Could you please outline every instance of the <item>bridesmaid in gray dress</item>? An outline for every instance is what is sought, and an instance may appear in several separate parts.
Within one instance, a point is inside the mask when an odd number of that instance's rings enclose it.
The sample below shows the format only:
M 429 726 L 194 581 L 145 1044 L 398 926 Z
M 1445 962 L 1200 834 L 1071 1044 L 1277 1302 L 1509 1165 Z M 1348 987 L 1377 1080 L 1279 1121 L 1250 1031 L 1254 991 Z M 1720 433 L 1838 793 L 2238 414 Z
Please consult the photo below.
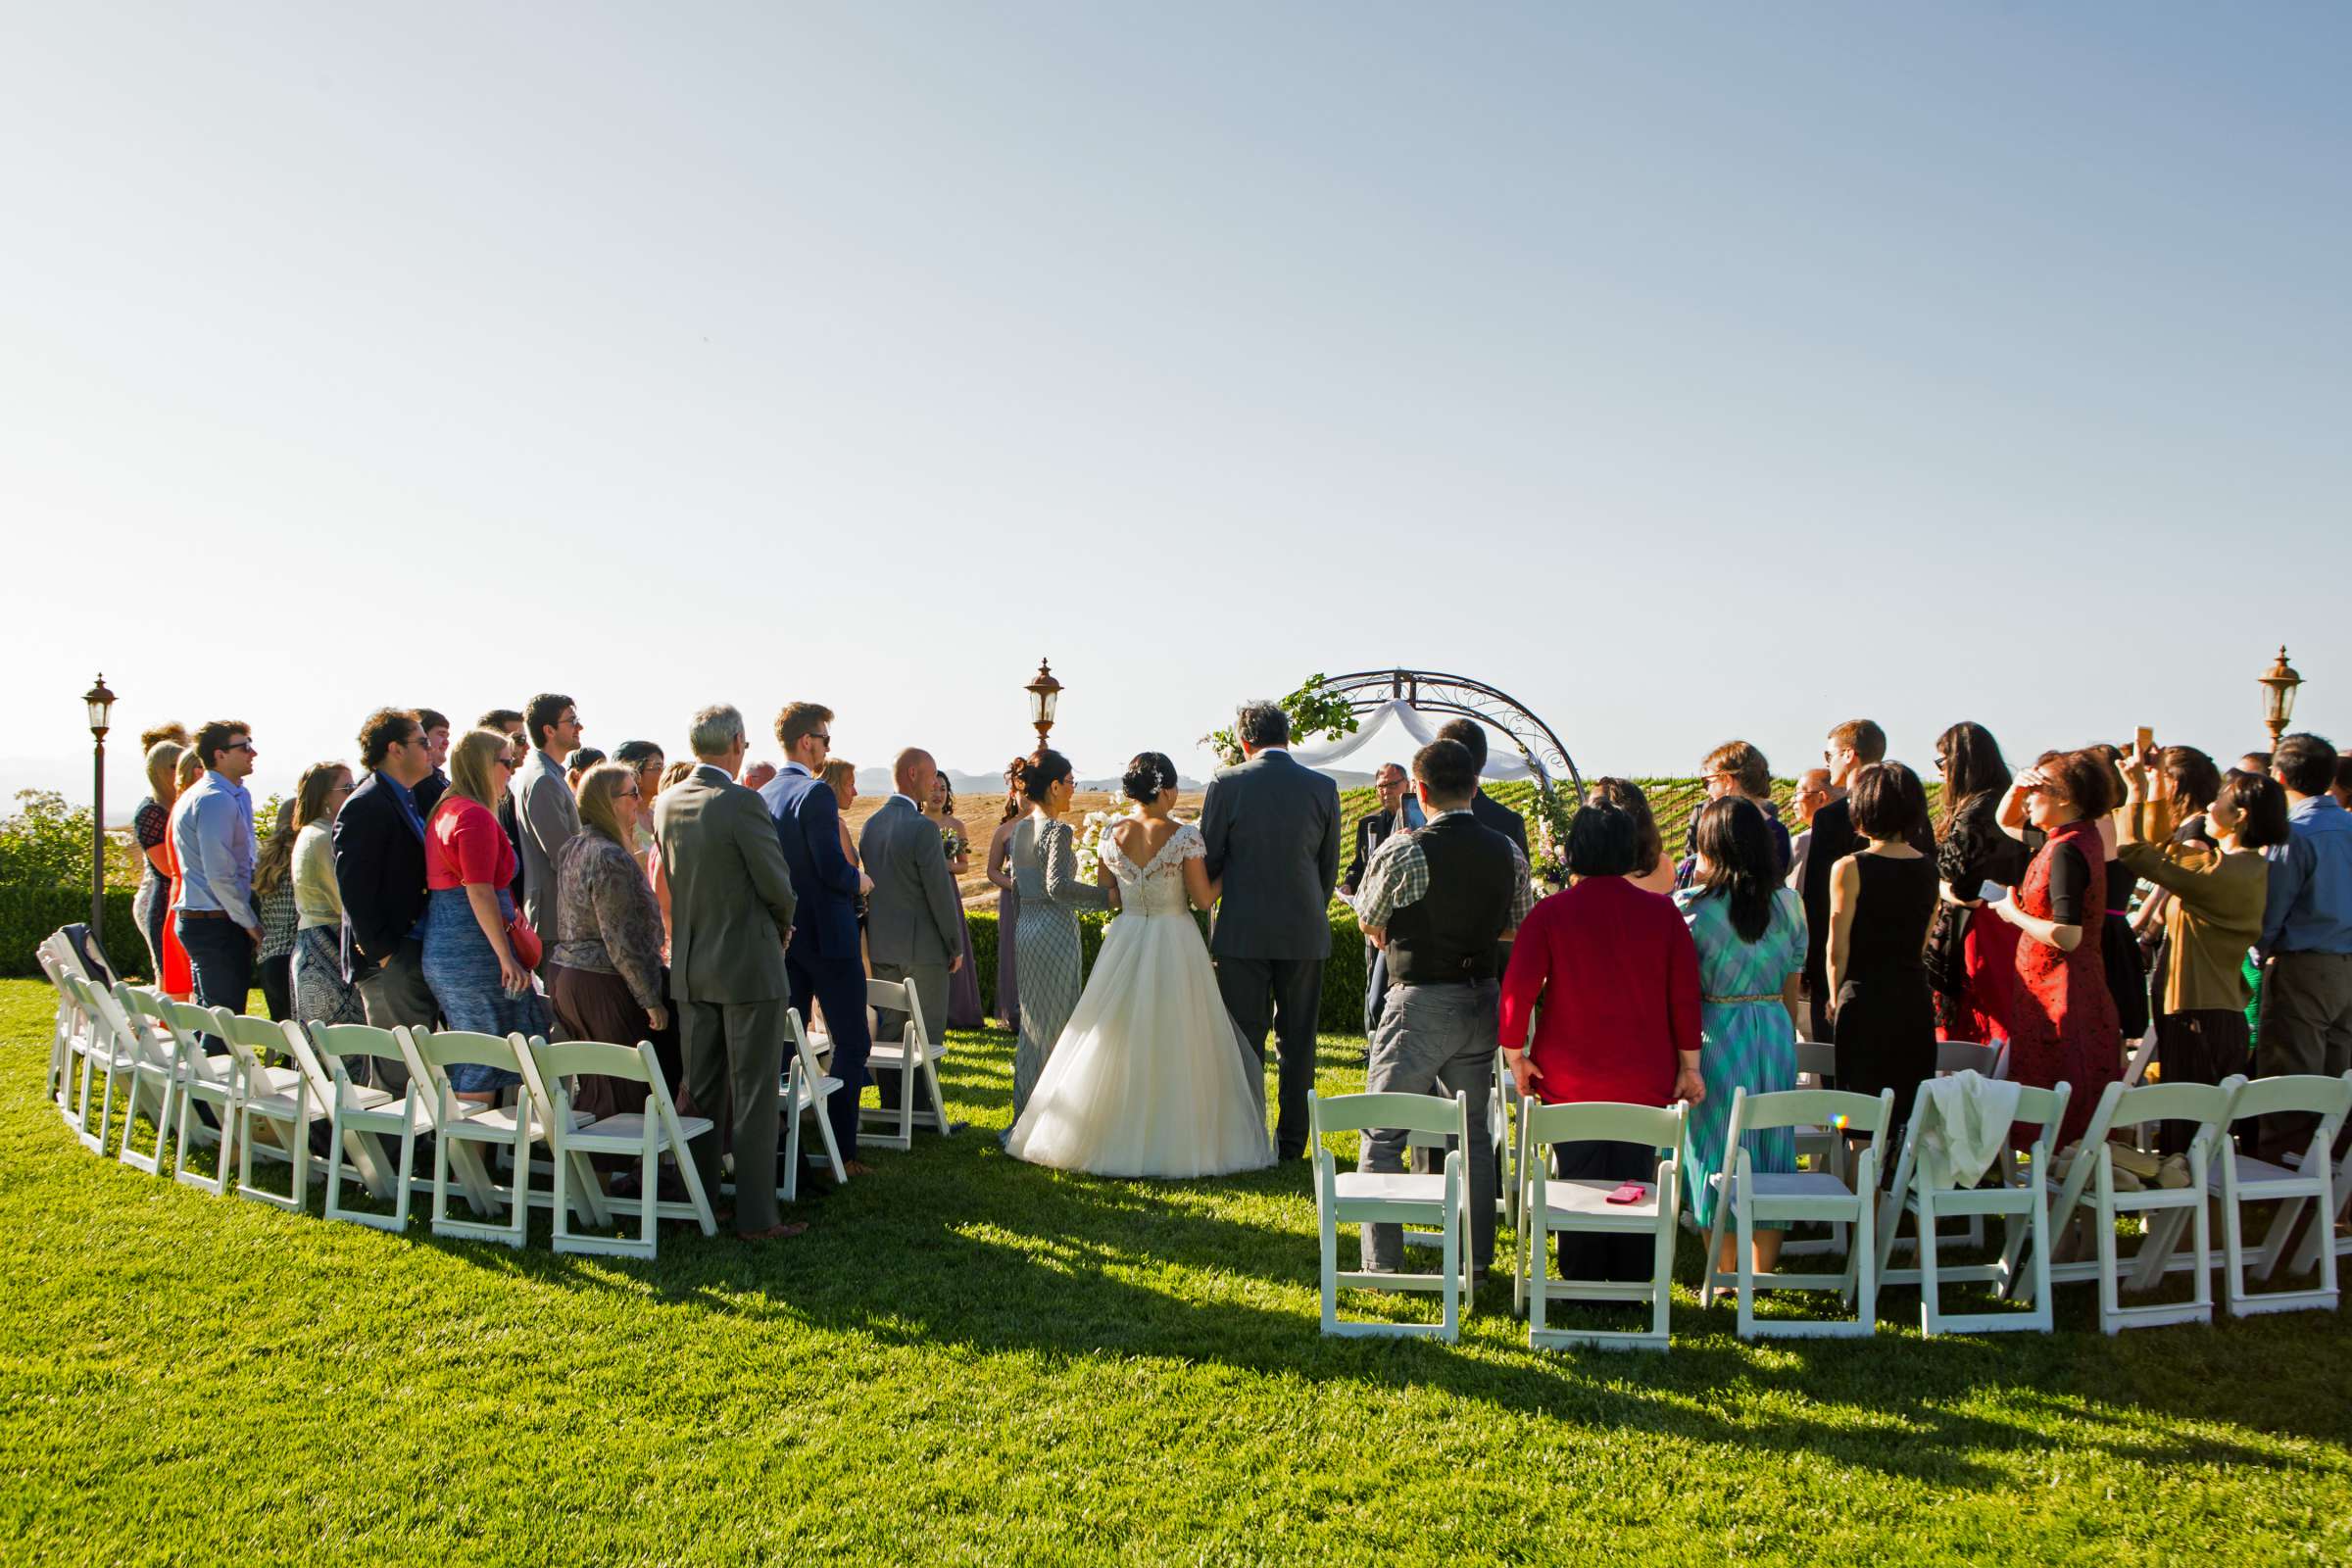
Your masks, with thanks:
M 993 829 L 985 865 L 986 876 L 1000 891 L 998 911 L 997 973 L 994 1016 L 1010 1028 L 1018 1030 L 1017 953 L 1018 889 L 1009 869 L 1010 838 L 1027 803 L 1017 788 L 1018 772 L 1024 761 L 1017 760 L 1005 772 L 1007 794 L 1000 823 Z
M 1031 811 L 1014 826 L 1008 858 L 1018 891 L 1019 1037 L 1015 1059 L 1013 1113 L 1017 1120 L 1083 990 L 1083 956 L 1077 911 L 1108 907 L 1105 890 L 1078 876 L 1072 827 L 1058 820 L 1075 791 L 1070 762 L 1056 752 L 1042 750 L 1024 761 L 1019 778 L 1020 791 L 1030 803 Z

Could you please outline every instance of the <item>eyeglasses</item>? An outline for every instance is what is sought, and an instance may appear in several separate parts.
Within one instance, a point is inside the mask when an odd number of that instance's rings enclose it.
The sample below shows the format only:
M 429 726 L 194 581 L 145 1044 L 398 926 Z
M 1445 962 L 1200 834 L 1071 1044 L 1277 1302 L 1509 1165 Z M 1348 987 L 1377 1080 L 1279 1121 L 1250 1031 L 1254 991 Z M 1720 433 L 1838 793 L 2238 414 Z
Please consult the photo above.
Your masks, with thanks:
M 615 791 L 615 799 L 621 799 L 637 800 L 642 799 L 642 792 L 634 787 L 623 791 Z
M 494 759 L 494 765 L 511 771 L 514 769 L 517 764 L 503 755 Z
M 811 737 L 820 741 L 829 747 L 831 738 L 829 730 L 825 731 L 810 732 Z
M 240 751 L 248 753 L 254 753 L 256 749 L 250 740 L 244 740 L 221 747 L 220 751 Z

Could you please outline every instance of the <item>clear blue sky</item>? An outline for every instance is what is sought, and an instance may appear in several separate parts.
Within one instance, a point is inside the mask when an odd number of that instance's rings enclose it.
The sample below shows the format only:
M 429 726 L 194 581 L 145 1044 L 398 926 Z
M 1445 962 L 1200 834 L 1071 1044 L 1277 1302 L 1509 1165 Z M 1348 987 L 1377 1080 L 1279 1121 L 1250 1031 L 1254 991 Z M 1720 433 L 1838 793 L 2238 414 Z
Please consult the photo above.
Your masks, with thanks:
M 11 538 L 0 786 L 88 786 L 77 694 L 100 665 L 123 697 L 121 725 L 228 713 L 255 723 L 265 789 L 335 755 L 377 702 L 430 703 L 463 717 L 553 686 L 576 696 L 596 745 L 644 734 L 677 748 L 694 706 L 731 699 L 761 724 L 788 698 L 831 702 L 840 751 L 869 764 L 913 742 L 963 769 L 996 767 L 1026 736 L 1019 689 L 1044 652 L 1070 687 L 1057 737 L 1091 774 L 1151 746 L 1202 772 L 1192 737 L 1309 672 L 1409 662 L 1491 679 L 1545 714 L 1587 771 L 1680 771 L 1734 734 L 1802 766 L 1832 721 L 1871 713 L 1917 763 L 1945 723 L 1981 718 L 2017 754 L 2153 726 L 2221 754 L 2260 740 L 2255 677 L 2282 639 L 2309 679 L 2301 717 L 2352 745 L 2352 9 L 2338 5 L 49 5 L 12 4 L 0 68 L 0 509 Z M 116 816 L 136 795 L 127 755 L 110 785 Z

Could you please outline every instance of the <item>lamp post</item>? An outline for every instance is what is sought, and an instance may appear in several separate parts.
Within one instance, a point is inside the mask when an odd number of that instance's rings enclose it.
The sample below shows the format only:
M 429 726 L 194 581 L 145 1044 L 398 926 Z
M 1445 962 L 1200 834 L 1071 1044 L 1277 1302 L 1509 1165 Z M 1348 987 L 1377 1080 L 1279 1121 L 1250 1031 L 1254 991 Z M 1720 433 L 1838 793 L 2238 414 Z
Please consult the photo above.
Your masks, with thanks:
M 1030 696 L 1031 717 L 1038 734 L 1038 746 L 1041 751 L 1046 748 L 1048 735 L 1054 722 L 1057 698 L 1063 687 L 1054 676 L 1046 660 L 1041 657 L 1041 666 L 1036 676 L 1025 688 Z
M 105 868 L 104 840 L 104 741 L 111 724 L 111 708 L 117 697 L 104 683 L 102 672 L 85 696 L 88 723 L 94 740 L 93 825 L 90 914 L 88 924 L 93 947 L 103 952 L 103 922 Z
M 2287 662 L 2286 648 L 2282 645 L 2273 666 L 2258 679 L 2264 690 L 2263 697 L 2265 719 L 2269 732 L 2272 749 L 2276 750 L 2290 718 L 2301 677 Z

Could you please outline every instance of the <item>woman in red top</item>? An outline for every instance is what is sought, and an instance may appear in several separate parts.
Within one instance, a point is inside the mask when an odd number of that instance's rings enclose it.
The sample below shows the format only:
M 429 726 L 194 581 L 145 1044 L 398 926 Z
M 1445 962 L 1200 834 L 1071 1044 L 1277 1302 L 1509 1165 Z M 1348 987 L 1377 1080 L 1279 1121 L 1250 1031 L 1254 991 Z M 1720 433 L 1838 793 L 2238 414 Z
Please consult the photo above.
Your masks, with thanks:
M 1545 1102 L 1619 1102 L 1649 1105 L 1702 1102 L 1700 994 L 1697 953 L 1687 925 L 1669 898 L 1642 890 L 1626 879 L 1638 857 L 1638 826 L 1622 808 L 1600 804 L 1585 806 L 1571 821 L 1567 847 L 1570 887 L 1538 903 L 1518 931 L 1501 988 L 1499 1039 L 1520 1090 Z M 1564 1279 L 1639 1280 L 1649 1275 L 1651 1245 L 1647 1237 L 1560 1233 L 1559 1268 Z M 1649 1181 L 1655 1178 L 1655 1155 L 1620 1143 L 1558 1145 L 1553 1173 L 1562 1180 Z
M 474 730 L 453 745 L 448 761 L 451 781 L 426 825 L 425 859 L 428 900 L 424 921 L 422 970 L 444 1018 L 451 1029 L 498 1036 L 548 1033 L 547 1014 L 527 965 L 509 933 L 515 920 L 511 890 L 517 857 L 491 805 L 506 791 L 511 773 L 507 736 L 495 730 Z M 462 1064 L 449 1068 L 451 1087 L 461 1098 L 485 1102 L 519 1082 L 518 1075 L 502 1069 Z

